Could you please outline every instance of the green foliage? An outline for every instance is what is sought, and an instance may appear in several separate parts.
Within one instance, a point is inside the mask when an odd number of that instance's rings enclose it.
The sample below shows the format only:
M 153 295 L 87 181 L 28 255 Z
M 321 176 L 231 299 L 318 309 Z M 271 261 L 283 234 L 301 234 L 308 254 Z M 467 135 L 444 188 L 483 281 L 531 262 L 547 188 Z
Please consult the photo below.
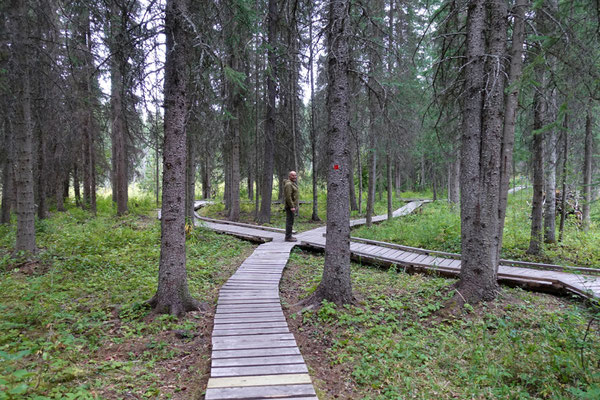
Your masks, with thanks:
M 151 198 L 132 198 L 129 203 L 130 214 L 120 218 L 114 217 L 110 198 L 98 198 L 98 217 L 76 208 L 71 208 L 66 212 L 53 214 L 48 220 L 37 222 L 36 229 L 38 246 L 41 250 L 37 260 L 14 259 L 10 254 L 14 241 L 14 226 L 0 226 L 0 377 L 0 399 L 79 399 L 98 398 L 98 393 L 109 386 L 116 397 L 124 397 L 126 392 L 144 390 L 139 396 L 156 397 L 158 388 L 155 383 L 160 361 L 181 358 L 180 350 L 152 338 L 174 329 L 197 330 L 207 322 L 190 317 L 181 321 L 168 316 L 162 316 L 149 321 L 150 309 L 145 301 L 151 298 L 156 290 L 160 249 L 160 222 L 149 213 L 155 207 Z M 188 240 L 188 259 L 187 268 L 190 291 L 199 300 L 212 302 L 217 289 L 225 280 L 224 270 L 237 266 L 240 255 L 252 248 L 249 244 L 199 228 L 194 230 Z M 132 353 L 130 359 L 112 360 L 105 355 L 111 346 L 148 341 L 150 345 L 146 351 Z
M 360 304 L 340 308 L 326 302 L 316 312 L 304 313 L 300 332 L 310 340 L 327 337 L 329 342 L 326 359 L 333 368 L 351 372 L 350 386 L 355 398 L 376 399 L 421 398 L 426 399 L 509 399 L 559 398 L 563 399 L 596 398 L 600 384 L 600 338 L 597 325 L 593 323 L 589 335 L 585 335 L 588 323 L 598 310 L 587 308 L 577 301 L 512 289 L 503 288 L 497 300 L 471 307 L 461 315 L 455 316 L 443 314 L 444 303 L 453 296 L 453 280 L 417 274 L 392 273 L 352 264 L 353 287 Z M 307 294 L 314 280 L 322 275 L 322 257 L 295 253 L 290 264 L 299 266 L 294 276 L 284 275 L 283 287 L 299 287 Z

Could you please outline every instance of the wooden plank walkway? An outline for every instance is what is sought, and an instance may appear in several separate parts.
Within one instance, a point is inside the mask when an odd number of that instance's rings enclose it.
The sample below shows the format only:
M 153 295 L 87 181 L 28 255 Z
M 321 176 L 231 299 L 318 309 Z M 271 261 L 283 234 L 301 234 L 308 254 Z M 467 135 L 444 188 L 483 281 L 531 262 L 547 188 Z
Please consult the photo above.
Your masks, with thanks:
M 213 229 L 237 230 L 244 236 L 261 237 L 272 241 L 258 247 L 251 256 L 244 261 L 236 272 L 220 290 L 213 328 L 211 373 L 205 396 L 206 400 L 227 399 L 265 399 L 270 398 L 317 399 L 307 368 L 293 335 L 289 330 L 281 306 L 279 296 L 279 281 L 288 259 L 291 250 L 295 244 L 283 241 L 284 235 L 278 232 L 254 230 L 247 227 L 227 224 L 225 228 L 211 222 L 206 225 Z
M 211 221 L 203 221 L 203 225 L 219 232 L 265 243 L 259 246 L 220 290 L 212 338 L 212 356 L 211 373 L 206 392 L 206 400 L 233 399 L 317 399 L 308 371 L 293 335 L 289 330 L 281 306 L 279 296 L 279 282 L 291 250 L 296 244 L 315 249 L 324 249 L 326 227 L 321 227 L 296 235 L 300 242 L 293 243 L 285 242 L 283 233 L 275 229 L 266 230 L 258 225 L 223 223 Z M 600 298 L 600 276 L 596 276 L 556 271 L 549 271 L 502 265 L 499 269 L 499 282 L 519 285 L 542 291 L 569 292 L 588 298 Z M 410 270 L 430 271 L 449 276 L 458 276 L 460 269 L 460 260 L 436 254 L 395 248 L 391 245 L 379 245 L 352 241 L 350 247 L 352 256 L 358 260 L 390 265 L 394 264 Z M 407 215 L 427 201 L 414 201 L 395 211 L 394 216 Z M 351 221 L 351 226 L 365 224 L 365 219 Z M 387 219 L 386 215 L 372 218 L 375 223 Z

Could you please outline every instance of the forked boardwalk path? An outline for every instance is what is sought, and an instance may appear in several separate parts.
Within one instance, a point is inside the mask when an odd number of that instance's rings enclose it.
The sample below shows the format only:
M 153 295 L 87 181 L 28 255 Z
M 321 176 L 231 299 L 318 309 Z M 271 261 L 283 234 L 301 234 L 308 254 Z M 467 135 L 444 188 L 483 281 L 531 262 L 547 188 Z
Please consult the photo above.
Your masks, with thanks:
M 219 232 L 263 242 L 221 289 L 214 321 L 211 373 L 206 392 L 206 400 L 229 399 L 317 399 L 306 365 L 286 322 L 279 299 L 279 282 L 291 250 L 296 243 L 285 242 L 283 232 L 277 229 L 205 219 L 206 226 Z M 457 276 L 460 270 L 460 261 L 455 254 L 436 252 L 385 243 L 356 239 L 350 247 L 353 258 L 384 264 L 392 264 L 409 269 L 428 270 L 450 276 Z M 600 276 L 554 271 L 549 271 L 501 265 L 499 271 L 499 281 L 507 283 L 516 284 L 542 290 L 572 292 L 588 298 L 600 298 Z M 301 246 L 310 248 L 323 249 L 325 245 L 325 227 L 321 227 L 296 235 Z M 425 202 L 415 200 L 395 212 L 394 216 L 407 215 Z M 364 219 L 351 221 L 352 226 L 364 224 Z M 384 220 L 386 216 L 377 216 L 374 221 Z

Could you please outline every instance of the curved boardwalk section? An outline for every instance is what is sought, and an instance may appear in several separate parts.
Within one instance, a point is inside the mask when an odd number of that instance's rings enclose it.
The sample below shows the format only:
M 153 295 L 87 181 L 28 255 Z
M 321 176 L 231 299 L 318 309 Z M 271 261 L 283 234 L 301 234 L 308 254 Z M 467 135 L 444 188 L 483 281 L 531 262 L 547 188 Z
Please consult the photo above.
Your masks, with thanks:
M 257 399 L 270 398 L 317 399 L 307 368 L 297 346 L 293 335 L 289 330 L 279 301 L 279 281 L 294 243 L 283 242 L 283 234 L 271 232 L 255 232 L 243 226 L 243 234 L 256 237 L 264 234 L 273 241 L 259 246 L 222 288 L 219 296 L 212 338 L 212 354 L 211 375 L 207 387 L 206 400 L 225 399 Z

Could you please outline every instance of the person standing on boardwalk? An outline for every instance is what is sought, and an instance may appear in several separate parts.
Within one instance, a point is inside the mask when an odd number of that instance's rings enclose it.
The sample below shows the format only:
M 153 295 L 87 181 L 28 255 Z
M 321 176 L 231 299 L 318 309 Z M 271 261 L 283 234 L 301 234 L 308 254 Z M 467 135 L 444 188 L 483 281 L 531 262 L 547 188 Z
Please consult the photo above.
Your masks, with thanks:
M 294 242 L 298 239 L 292 236 L 293 223 L 295 214 L 297 214 L 299 205 L 299 192 L 297 184 L 297 175 L 295 171 L 290 171 L 288 177 L 289 179 L 284 180 L 284 196 L 285 200 L 286 222 L 286 230 L 285 241 Z

